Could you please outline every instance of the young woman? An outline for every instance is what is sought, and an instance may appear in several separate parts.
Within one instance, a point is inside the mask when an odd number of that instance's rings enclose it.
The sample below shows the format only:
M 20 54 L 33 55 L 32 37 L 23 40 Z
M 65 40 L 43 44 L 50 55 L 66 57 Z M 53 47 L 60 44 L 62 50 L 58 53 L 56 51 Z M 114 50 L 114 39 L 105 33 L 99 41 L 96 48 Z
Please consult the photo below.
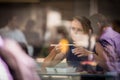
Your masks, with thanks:
M 71 43 L 69 47 L 68 45 L 68 41 L 67 43 L 62 43 L 60 42 L 50 53 L 45 59 L 42 65 L 42 70 L 45 70 L 45 66 L 46 67 L 54 66 L 60 62 L 61 62 L 65 57 L 69 66 L 78 67 L 79 67 L 81 62 L 84 61 L 88 61 L 88 57 L 86 56 L 81 56 L 81 57 L 74 54 L 72 51 L 75 47 L 81 47 L 85 48 L 89 50 L 92 50 L 95 42 L 94 36 L 93 38 L 92 33 L 92 29 L 90 21 L 85 17 L 81 16 L 83 17 L 74 17 L 72 21 L 71 20 L 71 24 L 70 31 L 69 30 L 73 43 L 72 41 L 72 45 Z M 64 52 L 62 49 L 64 45 Z

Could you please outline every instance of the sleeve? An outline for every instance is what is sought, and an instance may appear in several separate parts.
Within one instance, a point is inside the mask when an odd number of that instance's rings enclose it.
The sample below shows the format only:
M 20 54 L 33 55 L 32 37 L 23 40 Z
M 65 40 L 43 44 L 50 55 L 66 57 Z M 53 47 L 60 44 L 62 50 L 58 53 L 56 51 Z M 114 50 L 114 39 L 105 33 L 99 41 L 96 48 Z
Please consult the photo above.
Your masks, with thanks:
M 102 40 L 100 41 L 99 42 L 103 48 L 104 52 L 105 53 L 101 53 L 104 54 L 106 57 L 106 63 L 105 61 L 107 68 L 108 66 L 108 70 L 111 71 L 117 71 L 117 64 L 116 66 L 117 58 L 116 59 L 117 55 L 115 52 L 114 46 L 112 46 L 109 42 L 105 40 Z

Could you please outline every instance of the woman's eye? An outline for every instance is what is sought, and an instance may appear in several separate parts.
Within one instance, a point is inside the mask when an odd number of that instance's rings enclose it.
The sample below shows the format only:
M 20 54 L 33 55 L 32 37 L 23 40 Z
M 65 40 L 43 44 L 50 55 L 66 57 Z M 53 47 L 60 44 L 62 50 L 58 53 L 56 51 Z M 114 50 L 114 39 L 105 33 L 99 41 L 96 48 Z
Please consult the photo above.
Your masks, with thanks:
M 78 32 L 83 32 L 83 30 L 79 29 L 78 28 Z
M 75 28 L 73 27 L 70 29 L 75 30 Z

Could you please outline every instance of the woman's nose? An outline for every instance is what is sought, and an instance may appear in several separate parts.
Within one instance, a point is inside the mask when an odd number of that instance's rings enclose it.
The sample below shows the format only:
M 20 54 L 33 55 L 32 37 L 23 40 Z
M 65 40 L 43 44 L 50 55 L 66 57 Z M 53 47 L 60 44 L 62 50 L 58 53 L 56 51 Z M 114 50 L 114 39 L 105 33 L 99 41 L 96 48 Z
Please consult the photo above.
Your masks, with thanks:
M 74 31 L 76 35 L 78 32 L 77 30 Z

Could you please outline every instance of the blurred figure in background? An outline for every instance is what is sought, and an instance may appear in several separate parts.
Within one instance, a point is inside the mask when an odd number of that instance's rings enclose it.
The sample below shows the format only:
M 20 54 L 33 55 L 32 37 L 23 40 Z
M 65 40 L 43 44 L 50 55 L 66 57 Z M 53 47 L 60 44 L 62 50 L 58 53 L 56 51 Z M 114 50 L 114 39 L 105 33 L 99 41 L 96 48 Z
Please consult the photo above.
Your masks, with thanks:
M 23 33 L 18 29 L 20 24 L 18 24 L 18 20 L 17 19 L 18 17 L 17 16 L 13 16 L 9 22 L 8 20 L 8 24 L 7 24 L 2 28 L 0 30 L 0 34 L 1 36 L 13 39 L 19 42 L 23 42 L 23 43 L 27 44 L 26 38 L 25 37 Z
M 33 59 L 27 55 L 24 51 L 19 45 L 19 44 L 14 41 L 9 39 L 4 39 L 6 38 L 2 39 L 1 37 L 0 43 L 1 41 L 0 51 L 1 53 L 0 54 L 3 60 L 6 62 L 10 69 L 13 77 L 14 79 L 15 80 L 39 80 L 39 77 L 37 73 L 36 65 Z
M 81 64 L 81 62 L 86 61 L 88 61 L 88 57 L 86 56 L 81 56 L 83 57 L 74 54 L 74 53 L 71 51 L 75 48 L 79 46 L 83 47 L 89 50 L 92 50 L 95 42 L 94 37 L 92 35 L 92 29 L 90 21 L 85 17 L 77 17 L 73 18 L 73 19 L 71 23 L 70 31 L 70 35 L 72 39 L 72 43 L 70 46 L 68 41 L 62 41 L 62 44 L 60 41 L 57 45 L 50 53 L 45 59 L 42 65 L 42 69 L 45 70 L 45 67 L 51 67 L 57 65 L 59 63 L 65 58 L 67 59 L 68 66 L 76 67 L 78 68 Z
M 29 45 L 28 44 L 26 38 L 24 34 L 19 28 L 19 27 L 21 24 L 19 23 L 21 23 L 18 19 L 18 17 L 21 17 L 19 16 L 13 16 L 9 22 L 8 20 L 8 24 L 7 24 L 2 28 L 0 30 L 0 35 L 5 38 L 9 38 L 14 40 L 18 42 L 21 46 L 22 47 L 26 47 L 27 51 L 27 52 L 31 57 L 32 53 L 32 52 L 30 48 L 32 47 Z
M 13 80 L 13 77 L 10 71 L 8 66 L 4 60 L 3 61 L 2 57 L 0 53 L 0 80 Z M 0 42 L 0 47 L 1 45 L 1 40 Z
M 1 37 L 0 35 L 0 80 L 40 80 L 40 79 L 37 73 L 36 68 L 36 64 L 34 60 L 29 56 L 25 53 L 25 52 L 17 42 L 11 39 L 6 37 Z M 7 24 L 13 17 L 12 9 L 10 10 L 3 6 L 2 9 L 1 9 L 1 6 L 0 8 L 1 10 L 4 10 L 0 12 L 1 16 L 0 14 L 0 27 L 3 27 L 7 25 Z M 9 12 L 9 15 L 5 15 L 6 12 L 8 14 Z
M 42 45 L 40 44 L 44 44 L 43 43 L 42 39 L 43 41 L 42 36 L 42 35 L 35 31 L 34 28 L 36 26 L 36 22 L 34 20 L 30 19 L 29 18 L 25 26 L 25 30 L 23 32 L 25 35 L 28 42 L 28 44 L 32 45 L 33 49 L 33 56 L 34 58 L 38 57 L 38 53 L 40 52 L 41 48 Z

